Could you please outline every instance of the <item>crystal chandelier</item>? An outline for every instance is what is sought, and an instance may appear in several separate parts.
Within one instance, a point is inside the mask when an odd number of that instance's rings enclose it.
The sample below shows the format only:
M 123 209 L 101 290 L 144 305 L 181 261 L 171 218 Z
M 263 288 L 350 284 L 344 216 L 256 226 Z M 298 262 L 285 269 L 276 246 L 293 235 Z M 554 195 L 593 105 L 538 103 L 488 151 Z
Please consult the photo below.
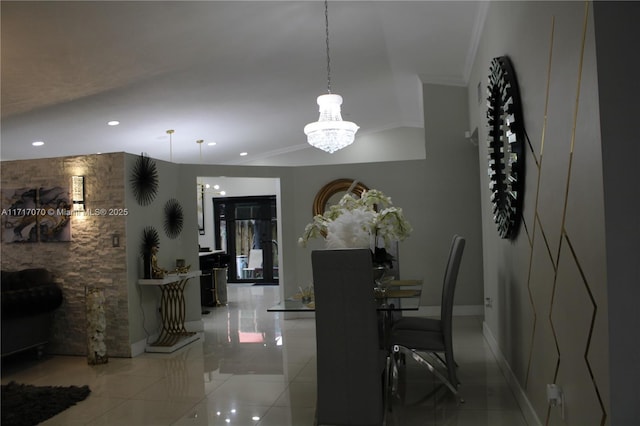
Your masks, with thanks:
M 328 1 L 325 0 L 325 25 L 327 68 L 327 94 L 322 95 L 317 98 L 320 115 L 318 121 L 307 124 L 304 128 L 304 132 L 307 136 L 309 144 L 326 152 L 332 153 L 353 143 L 355 135 L 359 127 L 355 123 L 342 120 L 341 113 L 341 105 L 343 100 L 340 95 L 331 93 L 330 53 L 329 48 L 328 5 Z

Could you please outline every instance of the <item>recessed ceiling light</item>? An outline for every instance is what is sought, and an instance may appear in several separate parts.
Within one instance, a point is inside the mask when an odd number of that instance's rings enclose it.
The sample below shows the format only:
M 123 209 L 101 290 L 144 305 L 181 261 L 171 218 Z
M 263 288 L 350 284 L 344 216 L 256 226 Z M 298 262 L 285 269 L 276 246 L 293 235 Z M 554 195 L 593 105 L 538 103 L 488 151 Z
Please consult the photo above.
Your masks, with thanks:
M 249 154 L 246 152 L 242 152 L 241 151 L 240 156 L 245 156 Z
M 116 120 L 112 120 L 107 122 L 107 124 L 110 126 L 116 126 L 120 124 L 120 122 Z
M 44 141 L 36 141 L 32 142 L 32 145 L 37 147 L 39 146 L 43 146 L 45 144 Z
M 216 184 L 215 186 L 214 184 L 214 189 L 217 190 L 221 189 L 220 188 L 220 186 Z
M 216 144 L 216 142 L 208 142 L 207 145 L 210 146 L 215 146 Z
M 220 191 L 220 195 L 224 196 L 225 194 L 226 196 L 226 191 Z

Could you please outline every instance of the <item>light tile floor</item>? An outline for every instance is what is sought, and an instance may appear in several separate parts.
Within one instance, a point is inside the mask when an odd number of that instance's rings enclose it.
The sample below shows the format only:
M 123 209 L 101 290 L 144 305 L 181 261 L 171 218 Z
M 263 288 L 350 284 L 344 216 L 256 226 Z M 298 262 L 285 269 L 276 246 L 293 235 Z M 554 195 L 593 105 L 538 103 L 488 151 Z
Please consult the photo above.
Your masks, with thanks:
M 201 339 L 171 354 L 144 354 L 131 359 L 111 358 L 106 365 L 88 366 L 84 357 L 48 356 L 38 361 L 3 361 L 2 384 L 12 381 L 40 385 L 89 385 L 92 391 L 87 399 L 43 423 L 47 425 L 135 426 L 152 425 L 198 426 L 203 425 L 290 426 L 313 426 L 316 392 L 315 328 L 313 318 L 284 320 L 282 314 L 266 312 L 266 308 L 278 302 L 278 287 L 267 286 L 228 285 L 228 306 L 205 309 L 211 311 L 204 316 L 204 331 Z M 482 323 L 478 317 L 456 317 L 454 321 L 456 352 L 464 404 L 459 404 L 445 392 L 438 397 L 422 399 L 435 385 L 434 378 L 411 360 L 407 361 L 405 386 L 401 387 L 404 399 L 394 399 L 393 408 L 386 421 L 389 426 L 471 425 L 476 426 L 526 426 L 526 422 L 481 333 Z

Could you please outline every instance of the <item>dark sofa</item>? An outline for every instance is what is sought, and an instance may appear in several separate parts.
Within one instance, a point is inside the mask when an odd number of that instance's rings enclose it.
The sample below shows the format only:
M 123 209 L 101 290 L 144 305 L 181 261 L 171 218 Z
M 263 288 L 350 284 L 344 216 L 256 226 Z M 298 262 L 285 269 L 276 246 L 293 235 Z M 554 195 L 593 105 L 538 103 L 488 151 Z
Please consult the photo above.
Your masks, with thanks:
M 16 271 L 1 271 L 1 352 L 3 356 L 33 348 L 37 349 L 39 356 L 43 353 L 44 346 L 48 342 L 54 311 L 61 305 L 63 297 L 61 288 L 55 283 L 52 274 L 45 268 L 33 268 Z

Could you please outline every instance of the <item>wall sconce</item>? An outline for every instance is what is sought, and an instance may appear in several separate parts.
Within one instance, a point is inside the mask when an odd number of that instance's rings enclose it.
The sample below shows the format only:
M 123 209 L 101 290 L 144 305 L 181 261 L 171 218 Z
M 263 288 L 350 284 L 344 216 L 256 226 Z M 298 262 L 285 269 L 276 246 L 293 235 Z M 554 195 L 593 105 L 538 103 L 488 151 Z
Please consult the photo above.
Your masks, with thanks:
M 84 176 L 72 176 L 72 196 L 73 212 L 85 212 L 84 187 Z

